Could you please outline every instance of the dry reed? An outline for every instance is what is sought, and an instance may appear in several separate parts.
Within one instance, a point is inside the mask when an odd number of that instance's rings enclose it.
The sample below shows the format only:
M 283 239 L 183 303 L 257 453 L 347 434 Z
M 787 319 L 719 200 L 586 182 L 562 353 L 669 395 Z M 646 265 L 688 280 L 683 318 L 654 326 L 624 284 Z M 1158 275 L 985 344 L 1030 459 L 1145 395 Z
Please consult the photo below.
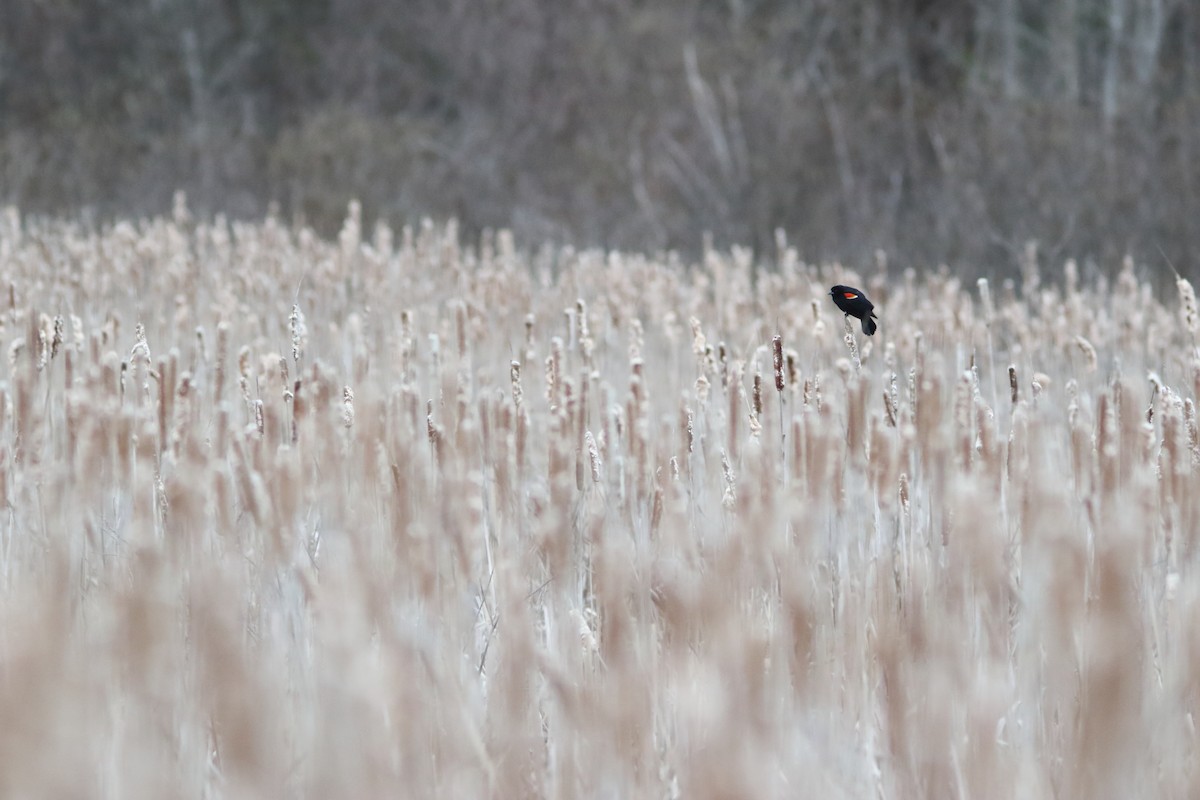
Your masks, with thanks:
M 953 276 L 910 273 L 874 294 L 887 327 L 863 348 L 823 292 L 852 274 L 781 252 L 779 270 L 757 267 L 749 251 L 706 251 L 702 263 L 567 249 L 525 254 L 504 231 L 465 246 L 454 225 L 366 231 L 356 204 L 335 243 L 271 219 L 255 224 L 194 220 L 178 199 L 172 216 L 93 229 L 7 213 L 0 249 L 9 295 L 0 319 L 10 358 L 0 368 L 0 793 L 6 796 L 869 797 L 1192 797 L 1200 795 L 1195 726 L 1200 648 L 1200 480 L 1194 292 L 1179 279 L 1176 309 L 1159 303 L 1127 263 L 1113 286 L 1083 282 L 1068 263 L 1065 290 L 1044 282 L 1034 247 L 1022 256 L 1022 291 L 978 284 L 982 314 Z M 544 369 L 545 392 L 524 391 L 529 369 Z M 762 385 L 768 352 L 776 396 Z

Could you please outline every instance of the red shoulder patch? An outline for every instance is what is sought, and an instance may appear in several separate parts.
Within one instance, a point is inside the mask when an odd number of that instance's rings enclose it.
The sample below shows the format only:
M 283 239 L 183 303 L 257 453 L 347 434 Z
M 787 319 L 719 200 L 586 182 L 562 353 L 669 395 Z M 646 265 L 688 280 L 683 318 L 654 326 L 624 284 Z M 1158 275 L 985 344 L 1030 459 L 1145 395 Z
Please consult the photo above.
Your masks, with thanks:
M 854 299 L 858 297 L 857 293 L 849 292 L 844 292 L 843 294 L 845 299 Z

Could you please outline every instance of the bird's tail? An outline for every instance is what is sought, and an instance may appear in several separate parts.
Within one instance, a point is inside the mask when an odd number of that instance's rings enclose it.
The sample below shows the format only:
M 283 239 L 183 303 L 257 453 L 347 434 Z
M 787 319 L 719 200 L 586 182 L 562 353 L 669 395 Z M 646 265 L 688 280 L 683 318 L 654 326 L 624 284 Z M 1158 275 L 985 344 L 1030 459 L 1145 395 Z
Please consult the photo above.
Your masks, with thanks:
M 862 320 L 862 327 L 865 334 L 869 335 L 874 335 L 877 329 L 877 325 L 872 316 L 865 316 Z

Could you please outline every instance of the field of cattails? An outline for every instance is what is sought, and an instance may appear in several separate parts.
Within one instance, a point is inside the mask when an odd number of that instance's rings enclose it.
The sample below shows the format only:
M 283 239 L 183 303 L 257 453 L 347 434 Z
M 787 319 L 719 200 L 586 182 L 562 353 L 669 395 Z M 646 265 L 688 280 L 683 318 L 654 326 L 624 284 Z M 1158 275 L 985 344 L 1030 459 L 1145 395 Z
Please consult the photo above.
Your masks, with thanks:
M 708 250 L 701 259 L 516 246 L 503 231 L 468 242 L 450 225 L 366 229 L 354 205 L 336 242 L 270 218 L 260 224 L 193 220 L 181 202 L 170 216 L 95 229 L 4 213 L 0 225 L 0 757 L 0 795 L 7 797 L 1195 798 L 1200 795 L 1200 558 L 1198 306 L 1190 284 L 1128 262 L 1086 281 L 1074 264 L 1042 264 L 1031 247 L 1016 283 L 963 282 L 945 272 L 804 263 L 781 235 L 776 253 Z M 826 294 L 838 281 L 864 287 L 881 317 L 875 338 L 846 323 Z

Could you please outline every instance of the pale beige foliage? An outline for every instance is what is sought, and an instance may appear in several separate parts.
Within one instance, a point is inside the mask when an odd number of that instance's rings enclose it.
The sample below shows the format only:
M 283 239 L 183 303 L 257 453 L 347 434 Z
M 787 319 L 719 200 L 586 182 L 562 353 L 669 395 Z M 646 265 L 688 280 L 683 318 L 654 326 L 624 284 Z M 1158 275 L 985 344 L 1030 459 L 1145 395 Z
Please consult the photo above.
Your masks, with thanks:
M 0 795 L 20 797 L 790 797 L 892 798 L 1189 797 L 1200 795 L 1194 720 L 1200 710 L 1199 451 L 1190 321 L 1122 277 L 1112 290 L 1069 276 L 1067 293 L 1043 281 L 1035 252 L 1025 254 L 1025 298 L 979 284 L 983 322 L 952 276 L 867 278 L 788 257 L 786 269 L 756 268 L 751 253 L 707 251 L 701 265 L 596 251 L 522 252 L 504 232 L 467 247 L 453 226 L 364 232 L 357 205 L 334 243 L 278 223 L 201 222 L 184 213 L 92 231 L 69 223 L 19 221 L 0 229 L 9 299 L 0 305 L 0 341 L 9 342 L 0 391 Z M 845 279 L 867 287 L 885 324 L 871 343 L 840 327 L 826 288 Z M 1079 330 L 1061 324 L 1062 308 L 1087 309 Z

